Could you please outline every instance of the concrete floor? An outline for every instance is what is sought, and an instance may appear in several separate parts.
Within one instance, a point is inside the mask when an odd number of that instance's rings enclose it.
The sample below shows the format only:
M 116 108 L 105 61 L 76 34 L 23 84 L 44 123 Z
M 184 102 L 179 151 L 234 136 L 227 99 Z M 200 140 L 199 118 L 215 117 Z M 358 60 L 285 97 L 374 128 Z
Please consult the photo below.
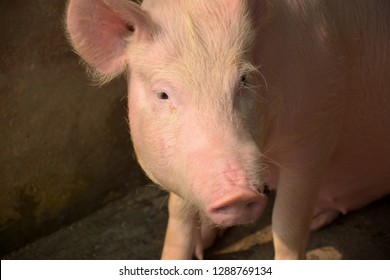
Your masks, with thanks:
M 134 192 L 110 204 L 81 220 L 63 228 L 26 246 L 5 256 L 5 259 L 156 259 L 160 257 L 167 217 L 166 204 L 167 193 L 150 186 L 136 188 Z M 308 248 L 308 259 L 390 259 L 390 196 L 361 210 L 342 216 L 332 224 L 312 234 Z M 255 225 L 237 227 L 228 230 L 206 254 L 206 259 L 273 259 L 272 237 L 270 232 L 271 202 L 263 218 Z

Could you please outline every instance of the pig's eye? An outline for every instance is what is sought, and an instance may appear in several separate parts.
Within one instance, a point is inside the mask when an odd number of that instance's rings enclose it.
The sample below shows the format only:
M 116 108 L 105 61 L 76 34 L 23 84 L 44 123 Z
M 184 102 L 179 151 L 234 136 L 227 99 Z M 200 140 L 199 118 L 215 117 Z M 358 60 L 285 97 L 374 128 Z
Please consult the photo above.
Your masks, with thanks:
M 241 86 L 247 86 L 248 84 L 248 78 L 249 80 L 248 74 L 245 74 L 240 77 L 240 82 Z
M 165 92 L 159 92 L 157 95 L 158 98 L 162 100 L 166 100 L 170 98 L 169 97 L 167 93 Z

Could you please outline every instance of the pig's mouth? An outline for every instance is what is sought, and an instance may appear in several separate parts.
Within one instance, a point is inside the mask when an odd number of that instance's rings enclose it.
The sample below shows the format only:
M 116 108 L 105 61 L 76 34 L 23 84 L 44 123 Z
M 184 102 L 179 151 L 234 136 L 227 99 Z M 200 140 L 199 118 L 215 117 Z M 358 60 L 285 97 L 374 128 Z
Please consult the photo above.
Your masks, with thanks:
M 206 208 L 206 213 L 211 222 L 218 227 L 228 227 L 236 225 L 253 223 L 260 217 L 266 205 L 268 198 L 269 189 L 267 185 L 263 185 L 263 186 L 254 190 L 250 188 L 237 190 L 218 199 Z

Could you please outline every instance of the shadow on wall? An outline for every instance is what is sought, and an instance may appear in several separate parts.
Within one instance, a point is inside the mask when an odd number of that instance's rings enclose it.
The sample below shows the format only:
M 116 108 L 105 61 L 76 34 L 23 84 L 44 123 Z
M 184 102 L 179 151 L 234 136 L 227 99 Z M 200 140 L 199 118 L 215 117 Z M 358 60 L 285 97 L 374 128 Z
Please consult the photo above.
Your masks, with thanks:
M 0 256 L 65 224 L 77 219 L 132 190 L 133 186 L 143 185 L 147 181 L 134 159 L 126 118 L 127 114 L 126 85 L 124 79 L 117 80 L 109 85 L 101 88 L 92 85 L 79 61 L 78 57 L 72 52 L 65 38 L 62 24 L 66 0 L 29 1 L 13 0 L 0 1 L 0 10 L 4 12 L 0 20 L 0 136 Z

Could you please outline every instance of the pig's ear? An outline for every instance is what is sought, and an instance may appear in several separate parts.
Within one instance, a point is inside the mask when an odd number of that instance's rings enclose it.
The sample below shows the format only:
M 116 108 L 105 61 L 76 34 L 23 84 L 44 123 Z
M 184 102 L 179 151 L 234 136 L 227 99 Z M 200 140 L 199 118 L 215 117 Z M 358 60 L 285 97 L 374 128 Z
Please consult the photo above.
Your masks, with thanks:
M 97 73 L 102 82 L 108 81 L 124 71 L 126 67 L 126 48 L 132 36 L 132 40 L 147 40 L 153 32 L 153 23 L 148 13 L 143 10 L 138 4 L 125 0 L 70 0 L 68 6 L 66 16 L 66 26 L 70 40 L 75 50 Z

